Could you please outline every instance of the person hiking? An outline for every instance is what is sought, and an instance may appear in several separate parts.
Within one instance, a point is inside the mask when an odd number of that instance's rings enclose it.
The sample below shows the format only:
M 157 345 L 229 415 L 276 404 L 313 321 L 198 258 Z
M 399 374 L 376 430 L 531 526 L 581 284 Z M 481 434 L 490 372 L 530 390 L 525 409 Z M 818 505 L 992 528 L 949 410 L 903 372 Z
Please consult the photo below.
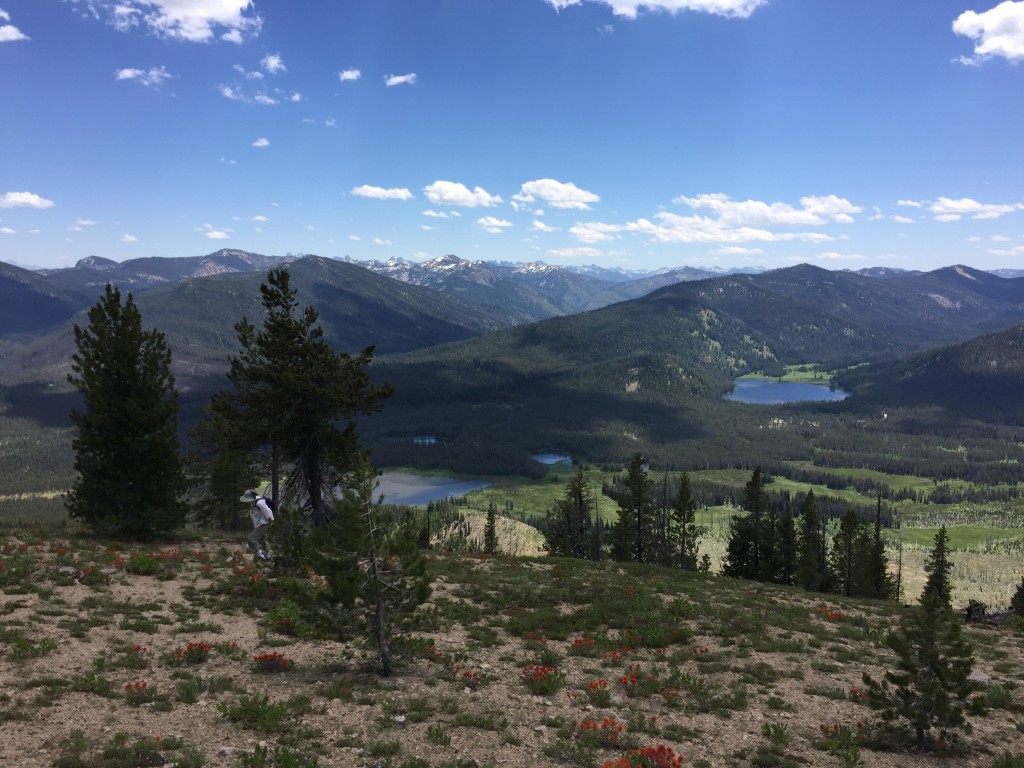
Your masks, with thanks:
M 251 502 L 251 518 L 254 528 L 247 538 L 247 547 L 253 551 L 255 560 L 268 560 L 269 550 L 267 539 L 270 524 L 274 522 L 274 513 L 273 502 L 253 489 L 248 489 L 239 499 L 243 502 Z

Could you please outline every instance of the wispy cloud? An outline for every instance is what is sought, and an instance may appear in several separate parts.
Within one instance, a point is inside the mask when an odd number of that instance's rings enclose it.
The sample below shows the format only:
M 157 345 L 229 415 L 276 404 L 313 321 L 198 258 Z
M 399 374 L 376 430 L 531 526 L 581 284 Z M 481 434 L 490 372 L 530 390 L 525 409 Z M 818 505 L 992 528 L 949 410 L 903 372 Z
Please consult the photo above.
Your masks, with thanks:
M 547 232 L 553 232 L 558 230 L 558 228 L 547 224 L 539 219 L 534 219 L 530 228 L 532 231 Z
M 235 64 L 233 68 L 247 79 L 250 80 L 261 80 L 264 78 L 264 74 L 259 71 L 250 71 L 240 64 Z
M 120 69 L 115 72 L 115 79 L 118 81 L 133 81 L 138 83 L 147 87 L 158 88 L 165 81 L 174 77 L 167 71 L 165 65 L 144 70 L 133 68 L 126 68 Z
M 56 204 L 51 200 L 46 199 L 32 192 L 25 191 L 23 192 L 8 192 L 0 196 L 0 208 L 7 208 L 24 207 L 40 209 L 52 208 Z
M 548 254 L 557 258 L 595 258 L 604 255 L 602 251 L 588 247 L 573 247 L 571 248 L 564 248 L 548 250 Z
M 952 29 L 956 34 L 971 38 L 975 44 L 972 56 L 961 56 L 953 60 L 959 63 L 974 66 L 994 57 L 1000 57 L 1014 63 L 1024 60 L 1024 0 L 1006 0 L 990 10 L 980 13 L 970 10 L 964 12 L 952 23 Z
M 600 197 L 594 193 L 581 189 L 571 182 L 562 182 L 547 178 L 527 182 L 522 185 L 520 193 L 514 196 L 513 200 L 522 203 L 533 203 L 538 199 L 542 200 L 556 208 L 566 209 L 589 210 L 591 203 L 600 202 Z
M 138 238 L 132 234 L 124 233 L 121 238 L 121 242 L 126 243 L 133 243 L 138 242 Z
M 442 180 L 438 180 L 427 186 L 423 190 L 429 200 L 434 203 L 467 207 L 490 207 L 502 202 L 502 198 L 496 195 L 492 195 L 477 185 L 472 191 L 461 183 Z
M 373 243 L 378 246 L 392 246 L 392 242 L 389 240 L 380 238 L 374 238 Z
M 401 85 L 411 85 L 417 83 L 417 76 L 415 72 L 402 75 L 389 75 L 385 77 L 385 85 L 391 87 Z
M 11 19 L 9 13 L 0 8 L 0 43 L 29 40 L 30 38 L 14 25 L 8 23 Z
M 733 18 L 747 18 L 758 8 L 767 4 L 768 0 L 586 0 L 609 6 L 616 15 L 635 19 L 640 9 L 673 13 L 681 11 L 693 11 Z M 545 0 L 558 11 L 571 6 L 582 5 L 584 0 Z
M 483 228 L 486 232 L 494 234 L 500 234 L 507 228 L 511 227 L 512 223 L 509 221 L 490 216 L 477 219 L 477 224 Z
M 105 15 L 107 23 L 123 33 L 141 27 L 158 36 L 185 42 L 211 42 L 218 39 L 239 44 L 248 38 L 257 36 L 262 26 L 262 18 L 256 14 L 252 0 L 88 0 L 89 15 L 97 17 Z
M 406 188 L 385 188 L 368 185 L 362 185 L 352 189 L 352 194 L 361 197 L 383 200 L 408 200 L 413 198 L 413 194 Z
M 218 230 L 208 223 L 196 228 L 195 231 L 204 233 L 207 238 L 211 239 L 220 240 L 229 239 L 231 230 L 230 229 Z
M 360 79 L 362 75 L 361 70 L 353 68 L 343 70 L 338 73 L 339 79 L 342 82 L 347 82 L 356 81 Z
M 264 137 L 260 137 L 252 142 L 252 146 L 258 148 L 262 148 L 270 146 L 270 141 Z
M 764 253 L 763 249 L 738 246 L 723 246 L 709 251 L 710 255 L 726 256 L 760 255 Z

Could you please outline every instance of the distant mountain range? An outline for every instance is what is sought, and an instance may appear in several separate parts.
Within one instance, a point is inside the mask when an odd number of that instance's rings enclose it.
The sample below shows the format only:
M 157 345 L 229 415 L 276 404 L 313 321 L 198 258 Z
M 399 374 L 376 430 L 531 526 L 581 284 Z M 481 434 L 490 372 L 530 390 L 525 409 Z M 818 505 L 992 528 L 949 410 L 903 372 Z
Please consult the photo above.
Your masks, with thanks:
M 960 265 L 930 272 L 875 269 L 860 273 L 804 265 L 758 273 L 715 275 L 687 268 L 640 276 L 533 264 L 473 262 L 449 256 L 422 263 L 402 261 L 355 263 L 312 256 L 271 257 L 224 249 L 206 256 L 181 259 L 140 259 L 117 263 L 91 256 L 70 269 L 34 271 L 0 263 L 0 385 L 38 382 L 64 388 L 74 343 L 71 329 L 109 281 L 133 292 L 146 325 L 165 332 L 173 352 L 175 377 L 188 402 L 200 402 L 212 388 L 222 386 L 228 358 L 238 350 L 234 326 L 244 315 L 258 322 L 261 315 L 259 285 L 269 267 L 287 263 L 301 300 L 317 307 L 329 343 L 346 352 L 376 344 L 378 372 L 400 390 L 382 422 L 440 432 L 449 407 L 514 430 L 501 414 L 543 412 L 567 429 L 597 409 L 604 420 L 624 419 L 637 402 L 719 401 L 735 375 L 753 370 L 779 372 L 783 363 L 817 363 L 830 368 L 896 358 L 998 331 L 1024 322 L 1024 277 L 1001 277 Z M 850 379 L 867 390 L 868 379 Z
M 404 260 L 358 262 L 346 259 L 321 261 L 348 264 L 408 284 L 430 288 L 472 303 L 490 318 L 482 325 L 514 325 L 597 308 L 636 297 L 668 284 L 713 276 L 714 272 L 690 268 L 653 272 L 591 267 L 564 268 L 540 263 L 516 264 L 464 260 L 454 256 L 447 256 L 418 264 Z M 225 249 L 203 256 L 175 258 L 141 258 L 118 263 L 95 255 L 81 259 L 74 267 L 33 271 L 0 262 L 0 337 L 37 333 L 56 326 L 93 304 L 107 282 L 138 294 L 152 289 L 205 278 L 262 273 L 274 266 L 299 262 L 313 257 L 303 256 L 266 256 L 238 250 Z

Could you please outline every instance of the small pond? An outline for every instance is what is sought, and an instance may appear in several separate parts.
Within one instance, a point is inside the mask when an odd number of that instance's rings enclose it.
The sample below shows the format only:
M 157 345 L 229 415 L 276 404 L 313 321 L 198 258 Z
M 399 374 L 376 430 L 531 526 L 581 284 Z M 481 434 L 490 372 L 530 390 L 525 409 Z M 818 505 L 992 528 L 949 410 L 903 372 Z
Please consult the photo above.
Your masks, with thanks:
M 532 458 L 541 463 L 548 465 L 552 465 L 564 463 L 571 464 L 571 457 L 566 455 L 550 452 L 533 454 Z
M 489 486 L 489 482 L 482 480 L 462 480 L 441 476 L 428 476 L 402 472 L 390 472 L 386 471 L 382 473 L 376 495 L 383 494 L 385 504 L 421 506 L 433 501 L 437 501 L 452 497 L 460 497 L 468 493 Z
M 725 399 L 737 402 L 757 404 L 775 404 L 796 402 L 835 401 L 845 399 L 849 394 L 841 389 L 832 389 L 828 386 L 801 382 L 782 382 L 774 380 L 747 378 L 734 379 L 734 389 Z

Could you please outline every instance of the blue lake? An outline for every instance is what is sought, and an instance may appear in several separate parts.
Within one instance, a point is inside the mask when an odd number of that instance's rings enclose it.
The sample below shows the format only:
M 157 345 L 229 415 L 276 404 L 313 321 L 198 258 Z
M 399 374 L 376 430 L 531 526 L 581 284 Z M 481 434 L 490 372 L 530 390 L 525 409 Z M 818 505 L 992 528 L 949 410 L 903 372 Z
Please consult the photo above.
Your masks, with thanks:
M 833 390 L 824 385 L 796 382 L 781 382 L 773 380 L 744 378 L 733 380 L 735 388 L 725 399 L 737 402 L 756 404 L 775 404 L 795 402 L 834 401 L 841 400 L 847 397 L 848 393 L 840 389 Z
M 441 476 L 427 476 L 408 473 L 387 471 L 382 473 L 376 495 L 384 494 L 384 503 L 389 504 L 419 506 L 451 497 L 458 497 L 491 485 L 485 480 L 458 480 Z

